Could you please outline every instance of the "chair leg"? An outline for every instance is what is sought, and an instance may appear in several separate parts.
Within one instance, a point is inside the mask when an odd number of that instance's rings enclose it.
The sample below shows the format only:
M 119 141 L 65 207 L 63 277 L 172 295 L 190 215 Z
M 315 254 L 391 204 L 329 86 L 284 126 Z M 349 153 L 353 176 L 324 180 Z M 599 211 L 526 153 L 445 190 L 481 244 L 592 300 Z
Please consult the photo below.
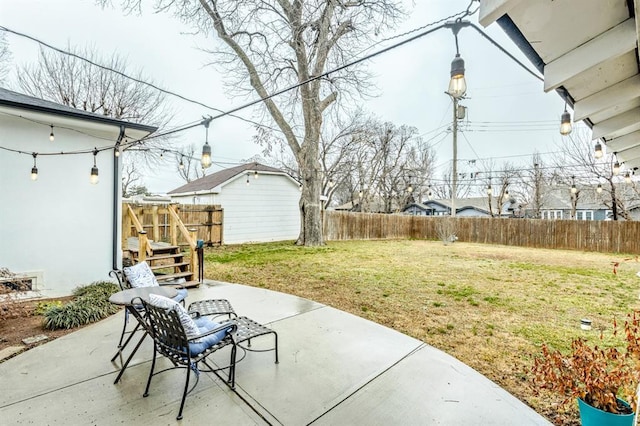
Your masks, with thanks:
M 153 352 L 152 363 L 148 379 L 143 397 L 147 397 L 149 393 L 149 391 L 150 385 L 154 370 L 156 361 L 156 348 L 154 343 L 154 348 Z
M 122 331 L 118 345 L 118 348 L 121 348 L 125 333 L 128 322 L 129 312 L 126 308 L 125 311 L 124 309 L 125 315 L 124 322 Z
M 236 364 L 237 352 L 237 348 L 236 344 L 232 344 L 231 353 L 230 359 L 229 374 L 228 382 L 231 388 L 231 389 L 235 389 L 235 372 Z
M 181 421 L 183 417 L 182 414 L 188 390 L 190 373 L 191 369 L 188 365 L 186 368 L 186 377 L 184 390 L 178 415 L 176 419 Z

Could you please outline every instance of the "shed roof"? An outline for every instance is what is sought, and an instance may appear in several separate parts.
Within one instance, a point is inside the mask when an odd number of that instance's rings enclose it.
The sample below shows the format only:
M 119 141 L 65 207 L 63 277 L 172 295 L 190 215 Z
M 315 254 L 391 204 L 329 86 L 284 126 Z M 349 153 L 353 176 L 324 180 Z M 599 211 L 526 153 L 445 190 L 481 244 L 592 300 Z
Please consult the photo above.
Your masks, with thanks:
M 240 165 L 235 167 L 224 169 L 188 183 L 168 192 L 168 194 L 177 194 L 192 193 L 204 191 L 210 191 L 237 176 L 246 172 L 264 172 L 284 175 L 290 178 L 290 176 L 283 171 L 279 169 L 255 162 Z

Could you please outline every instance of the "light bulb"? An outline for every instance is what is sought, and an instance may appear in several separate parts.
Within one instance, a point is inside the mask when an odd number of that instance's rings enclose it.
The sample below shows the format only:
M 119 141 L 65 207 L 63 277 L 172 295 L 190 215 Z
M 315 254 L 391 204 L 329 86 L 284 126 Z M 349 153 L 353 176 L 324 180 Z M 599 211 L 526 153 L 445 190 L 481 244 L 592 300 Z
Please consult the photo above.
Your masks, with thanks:
M 201 159 L 201 164 L 203 168 L 207 168 L 211 166 L 212 161 L 211 156 L 211 147 L 208 143 L 207 141 L 203 146 L 202 154 Z
M 99 179 L 98 174 L 98 170 L 97 166 L 94 165 L 91 170 L 90 179 L 90 183 L 94 185 L 98 183 Z
M 565 110 L 562 114 L 561 118 L 561 122 L 560 131 L 561 135 L 567 135 L 571 133 L 572 129 L 571 116 L 569 112 Z
M 616 161 L 613 166 L 613 173 L 614 175 L 618 175 L 620 172 L 621 166 L 619 162 L 617 161 Z
M 53 130 L 53 125 L 51 125 L 51 131 L 49 136 L 49 140 L 52 142 L 53 142 L 55 138 Z
M 466 92 L 466 84 L 465 75 L 464 60 L 457 53 L 454 59 L 451 64 L 451 74 L 450 72 L 451 79 L 449 85 L 448 91 L 447 93 L 455 98 L 459 98 L 463 96 Z
M 33 166 L 31 170 L 31 179 L 32 181 L 36 181 L 38 178 L 38 171 L 37 167 Z
M 601 184 L 598 184 L 597 189 L 596 188 L 597 193 L 602 193 L 603 189 Z
M 598 141 L 595 146 L 595 150 L 594 155 L 596 159 L 602 158 L 603 154 L 602 147 L 600 143 Z

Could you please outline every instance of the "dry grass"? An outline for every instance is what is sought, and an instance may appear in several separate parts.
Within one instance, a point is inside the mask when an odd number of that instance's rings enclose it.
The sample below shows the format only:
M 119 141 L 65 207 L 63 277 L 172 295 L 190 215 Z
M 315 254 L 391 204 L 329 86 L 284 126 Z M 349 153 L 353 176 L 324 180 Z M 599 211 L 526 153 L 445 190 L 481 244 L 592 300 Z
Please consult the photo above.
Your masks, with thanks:
M 577 422 L 576 409 L 562 414 L 552 396 L 534 398 L 529 387 L 529 368 L 543 341 L 559 349 L 568 348 L 572 339 L 577 336 L 597 338 L 600 330 L 606 333 L 611 330 L 613 318 L 623 319 L 630 310 L 639 308 L 640 283 L 635 274 L 640 264 L 628 262 L 621 265 L 616 276 L 612 271 L 612 262 L 623 258 L 618 255 L 459 243 L 448 245 L 431 241 L 385 241 L 332 242 L 321 248 L 303 248 L 284 243 L 229 246 L 208 250 L 205 255 L 207 278 L 262 287 L 296 295 L 323 303 L 393 328 L 445 351 L 493 380 L 557 424 L 573 424 Z M 580 331 L 580 319 L 586 317 L 593 319 L 594 332 Z

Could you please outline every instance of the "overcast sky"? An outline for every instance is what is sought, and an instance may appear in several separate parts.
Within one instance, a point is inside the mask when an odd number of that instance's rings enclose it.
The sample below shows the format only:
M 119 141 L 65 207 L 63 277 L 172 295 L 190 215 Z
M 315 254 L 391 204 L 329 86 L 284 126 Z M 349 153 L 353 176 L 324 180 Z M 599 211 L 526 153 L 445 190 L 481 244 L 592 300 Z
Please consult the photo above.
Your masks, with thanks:
M 214 46 L 217 41 L 189 34 L 189 29 L 168 14 L 152 14 L 148 8 L 142 14 L 125 16 L 119 9 L 103 10 L 89 0 L 1 0 L 0 5 L 0 25 L 25 33 L 60 48 L 93 46 L 107 56 L 115 52 L 127 58 L 132 73 L 140 68 L 159 86 L 223 110 L 246 103 L 247 99 L 234 99 L 224 92 L 220 74 L 207 64 L 212 57 L 201 50 Z M 544 94 L 542 82 L 533 77 L 470 27 L 459 33 L 460 52 L 465 61 L 468 99 L 464 101 L 470 123 L 459 139 L 459 170 L 475 171 L 469 160 L 493 159 L 497 167 L 507 160 L 527 167 L 534 151 L 544 154 L 557 151 L 561 138 L 557 129 L 564 102 L 554 93 Z M 374 74 L 379 96 L 364 103 L 364 107 L 384 121 L 414 126 L 435 145 L 438 165 L 443 168 L 450 164 L 452 156 L 452 135 L 446 131 L 452 116 L 450 97 L 444 94 L 448 84 L 450 63 L 456 53 L 452 31 L 443 29 L 369 61 L 369 69 Z M 261 148 L 252 142 L 253 129 L 251 125 L 230 116 L 211 123 L 209 134 L 214 160 L 228 167 L 260 153 Z M 466 9 L 469 0 L 418 0 L 407 20 L 390 35 L 402 33 Z M 174 165 L 168 163 L 145 177 L 145 185 L 154 192 L 166 192 L 184 183 L 174 171 Z M 167 97 L 176 113 L 173 125 L 191 123 L 215 112 L 172 97 Z M 14 61 L 21 64 L 36 60 L 39 47 L 37 43 L 9 34 L 8 39 Z M 534 68 L 495 23 L 484 31 L 533 70 Z M 199 127 L 179 134 L 176 141 L 177 145 L 203 144 L 205 130 Z M 251 118 L 251 110 L 238 114 Z M 469 20 L 477 24 L 478 13 Z M 219 170 L 219 164 L 207 172 Z

